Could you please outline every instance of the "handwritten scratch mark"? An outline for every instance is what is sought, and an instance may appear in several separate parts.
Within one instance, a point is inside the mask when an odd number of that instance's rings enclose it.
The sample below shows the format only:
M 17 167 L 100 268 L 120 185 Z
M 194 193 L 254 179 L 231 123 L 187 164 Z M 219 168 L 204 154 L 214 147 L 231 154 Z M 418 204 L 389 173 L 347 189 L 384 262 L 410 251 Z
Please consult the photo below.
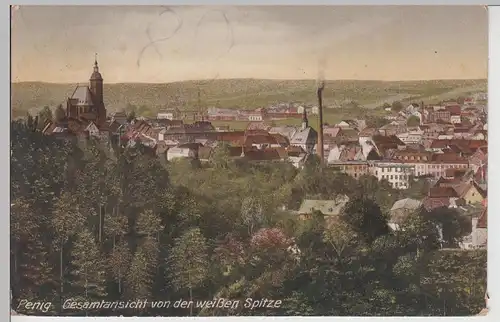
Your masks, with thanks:
M 168 7 L 162 7 L 165 9 L 159 13 L 159 16 L 169 13 L 173 14 L 177 19 L 177 25 L 173 31 L 169 36 L 153 40 L 151 34 L 151 23 L 149 23 L 146 29 L 146 33 L 150 42 L 142 48 L 140 52 L 136 63 L 138 67 L 140 67 L 140 63 L 145 51 L 149 48 L 153 47 L 160 58 L 163 58 L 156 45 L 157 43 L 165 41 L 171 38 L 176 35 L 178 31 L 182 28 L 183 23 L 182 19 L 178 13 L 172 9 Z
M 233 27 L 230 21 L 227 16 L 226 12 L 221 10 L 216 9 L 213 9 L 206 11 L 202 17 L 199 20 L 196 26 L 195 35 L 196 38 L 198 36 L 198 32 L 209 12 L 215 12 L 219 13 L 222 17 L 225 23 L 227 35 L 229 39 L 229 43 L 227 49 L 220 54 L 215 60 L 219 60 L 220 59 L 225 55 L 230 52 L 230 51 L 234 46 L 234 34 Z

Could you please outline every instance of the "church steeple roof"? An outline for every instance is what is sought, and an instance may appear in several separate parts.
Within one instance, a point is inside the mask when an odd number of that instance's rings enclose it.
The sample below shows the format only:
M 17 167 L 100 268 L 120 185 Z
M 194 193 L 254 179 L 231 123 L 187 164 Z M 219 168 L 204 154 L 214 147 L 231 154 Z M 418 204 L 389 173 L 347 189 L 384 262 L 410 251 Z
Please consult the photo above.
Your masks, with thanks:
M 91 81 L 94 80 L 102 80 L 102 75 L 100 74 L 97 59 L 97 52 L 95 55 L 95 60 L 93 70 L 93 72 L 90 79 Z

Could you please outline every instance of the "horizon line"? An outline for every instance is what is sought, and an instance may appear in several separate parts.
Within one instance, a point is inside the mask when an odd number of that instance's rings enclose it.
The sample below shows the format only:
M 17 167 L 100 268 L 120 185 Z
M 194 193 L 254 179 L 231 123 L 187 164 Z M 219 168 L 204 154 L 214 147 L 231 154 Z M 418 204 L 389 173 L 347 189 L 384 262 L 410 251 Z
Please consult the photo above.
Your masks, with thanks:
M 277 81 L 313 81 L 318 82 L 318 79 L 292 79 L 256 78 L 218 78 L 216 79 L 200 79 L 184 80 L 165 82 L 136 82 L 132 81 L 122 82 L 104 82 L 109 85 L 132 84 L 151 85 L 180 83 L 187 82 L 206 82 L 198 85 L 206 85 L 208 82 L 220 80 L 254 80 Z M 428 79 L 418 79 L 396 80 L 365 79 L 327 79 L 321 80 L 327 82 L 350 81 L 383 82 L 387 83 L 392 82 L 411 82 L 434 81 L 486 81 L 489 79 L 487 78 L 450 78 Z M 27 80 L 25 81 L 11 81 L 11 84 L 34 83 L 38 83 L 58 85 L 75 85 L 89 82 L 55 82 L 35 80 Z

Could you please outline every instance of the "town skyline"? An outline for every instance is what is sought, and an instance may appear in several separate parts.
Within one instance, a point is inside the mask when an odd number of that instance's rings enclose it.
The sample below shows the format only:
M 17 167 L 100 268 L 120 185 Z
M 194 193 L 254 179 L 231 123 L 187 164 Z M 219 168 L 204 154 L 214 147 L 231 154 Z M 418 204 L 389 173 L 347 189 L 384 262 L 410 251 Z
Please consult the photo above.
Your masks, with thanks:
M 107 83 L 165 83 L 191 80 L 248 78 L 259 79 L 284 79 L 371 80 L 394 81 L 448 79 L 487 79 L 488 36 L 487 13 L 481 6 L 426 7 L 394 6 L 363 7 L 341 6 L 274 6 L 216 7 L 182 6 L 160 7 L 146 6 L 126 7 L 22 6 L 12 16 L 11 60 L 12 68 L 12 82 L 37 81 L 55 83 L 80 83 L 86 80 L 97 51 L 99 64 L 107 71 L 102 75 Z

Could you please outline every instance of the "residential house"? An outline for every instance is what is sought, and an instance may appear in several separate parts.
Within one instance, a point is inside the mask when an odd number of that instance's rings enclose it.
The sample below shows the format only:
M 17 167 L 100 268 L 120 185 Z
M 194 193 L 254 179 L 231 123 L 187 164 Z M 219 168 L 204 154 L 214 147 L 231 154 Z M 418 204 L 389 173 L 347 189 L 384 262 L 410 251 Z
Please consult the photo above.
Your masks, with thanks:
M 487 247 L 487 206 L 479 212 L 474 213 L 471 217 L 471 224 L 472 230 L 470 235 L 466 236 L 460 244 L 460 247 L 467 250 L 472 249 L 479 249 Z
M 254 122 L 258 122 L 263 120 L 265 118 L 263 109 L 259 108 L 254 111 L 250 111 L 247 113 L 248 119 L 248 121 Z
M 416 210 L 420 208 L 422 204 L 421 201 L 409 198 L 404 198 L 406 199 L 401 199 L 395 202 L 390 211 L 390 218 L 388 223 L 390 228 L 393 230 L 399 230 L 401 226 L 408 216 L 414 214 Z
M 483 165 L 487 163 L 488 157 L 488 148 L 489 147 L 485 146 L 477 149 L 468 159 L 469 159 L 470 167 L 474 172 L 477 172 Z
M 250 148 L 250 147 L 254 147 L 258 149 L 273 148 L 282 147 L 282 143 L 281 145 L 278 141 L 279 137 L 274 136 L 267 133 L 261 133 L 263 134 L 245 135 L 244 140 L 244 146 Z
M 323 132 L 324 136 L 327 136 L 336 137 L 339 132 L 340 132 L 341 128 L 342 127 L 333 126 L 329 126 L 327 125 L 323 127 Z
M 438 108 L 440 109 L 426 109 L 423 111 L 424 123 L 437 123 L 435 122 L 451 123 L 451 114 L 449 110 Z
M 341 214 L 343 208 L 349 200 L 348 196 L 342 195 L 344 196 L 338 196 L 333 200 L 317 200 L 305 199 L 302 203 L 298 211 L 296 212 L 300 219 L 306 220 L 311 218 L 312 213 L 315 211 L 321 212 L 324 216 L 327 223 L 332 224 L 336 222 Z
M 470 182 L 463 182 L 460 184 L 453 187 L 456 191 L 458 196 L 465 201 L 466 204 L 472 204 L 481 203 L 485 200 L 487 196 L 487 192 L 480 187 L 474 180 Z
M 370 168 L 367 160 L 376 160 L 380 159 L 373 146 L 367 145 L 366 148 L 363 144 L 357 143 L 350 143 L 346 145 L 336 145 L 331 148 L 329 152 L 327 162 L 329 166 L 349 175 L 357 178 L 370 173 Z
M 349 119 L 347 120 L 343 120 L 340 122 L 334 125 L 334 127 L 338 127 L 344 129 L 353 129 L 357 131 L 357 132 L 361 131 L 366 128 L 366 122 L 365 120 L 355 119 Z
M 342 121 L 334 125 L 334 127 L 345 128 L 353 128 L 353 130 L 356 126 L 356 124 L 354 120 L 342 120 Z
M 381 127 L 380 127 L 379 131 L 381 135 L 387 136 L 391 136 L 406 132 L 407 130 L 406 125 L 401 124 L 401 123 L 396 121 L 392 121 L 392 122 Z
M 374 135 L 380 135 L 380 133 L 378 129 L 374 128 L 366 128 L 364 129 L 358 133 L 359 140 L 366 141 L 371 140 Z
M 437 178 L 446 176 L 446 169 L 469 169 L 469 164 L 468 160 L 453 153 L 445 153 L 437 154 L 427 151 L 425 152 L 419 151 L 399 150 L 394 152 L 392 156 L 392 160 L 412 166 L 415 172 L 412 174 L 415 176 L 422 176 L 431 175 Z
M 290 140 L 290 145 L 294 146 L 298 146 L 302 148 L 307 153 L 312 153 L 315 145 L 316 145 L 318 136 L 316 131 L 308 125 L 308 121 L 306 112 L 304 112 L 303 117 L 302 125 L 300 129 L 295 132 L 293 136 Z
M 296 127 L 292 126 L 279 126 L 277 127 L 271 127 L 268 131 L 269 134 L 278 134 L 282 135 L 290 140 L 295 134 L 298 130 Z
M 238 116 L 238 110 L 230 109 L 226 109 L 212 108 L 208 110 L 208 119 L 212 121 L 229 121 L 236 120 Z
M 173 147 L 167 150 L 167 160 L 170 161 L 180 158 L 196 158 L 197 156 L 197 149 L 193 147 L 188 146 L 186 147 Z
M 176 108 L 166 108 L 168 109 L 163 109 L 157 112 L 157 119 L 164 119 L 173 120 L 179 117 L 180 113 L 180 111 Z
M 454 124 L 458 124 L 462 123 L 461 115 L 462 111 L 461 110 L 461 106 L 457 104 L 458 105 L 450 105 L 446 106 L 446 112 L 447 110 L 450 114 L 450 123 Z
M 485 248 L 487 245 L 487 218 L 488 212 L 486 207 L 479 217 L 475 220 L 473 222 L 473 227 L 475 227 L 473 239 L 473 246 L 476 248 Z
M 121 124 L 126 124 L 127 122 L 127 115 L 125 111 L 116 111 L 118 112 L 111 113 L 111 120 L 117 122 Z
M 373 135 L 370 141 L 365 141 L 374 147 L 378 155 L 382 157 L 386 157 L 396 150 L 400 150 L 405 148 L 406 146 L 397 136 L 393 135 L 389 136 L 379 135 Z
M 424 207 L 427 211 L 431 211 L 438 208 L 445 207 L 449 207 L 456 208 L 457 204 L 458 196 L 455 190 L 451 187 L 433 187 L 429 189 L 428 195 L 423 199 L 422 203 Z
M 398 162 L 384 161 L 374 161 L 370 168 L 371 173 L 379 180 L 386 180 L 391 184 L 393 188 L 398 189 L 408 189 L 410 185 L 410 180 L 414 173 L 415 169 L 413 165 Z
M 309 154 L 305 153 L 300 147 L 298 151 L 292 150 L 297 147 L 289 147 L 288 149 L 287 147 L 288 162 L 290 162 L 294 167 L 298 169 L 302 169 L 306 162 L 309 155 Z
M 422 140 L 423 135 L 423 131 L 419 129 L 418 130 L 414 130 L 406 132 L 400 133 L 396 135 L 403 143 L 408 144 L 419 144 Z

